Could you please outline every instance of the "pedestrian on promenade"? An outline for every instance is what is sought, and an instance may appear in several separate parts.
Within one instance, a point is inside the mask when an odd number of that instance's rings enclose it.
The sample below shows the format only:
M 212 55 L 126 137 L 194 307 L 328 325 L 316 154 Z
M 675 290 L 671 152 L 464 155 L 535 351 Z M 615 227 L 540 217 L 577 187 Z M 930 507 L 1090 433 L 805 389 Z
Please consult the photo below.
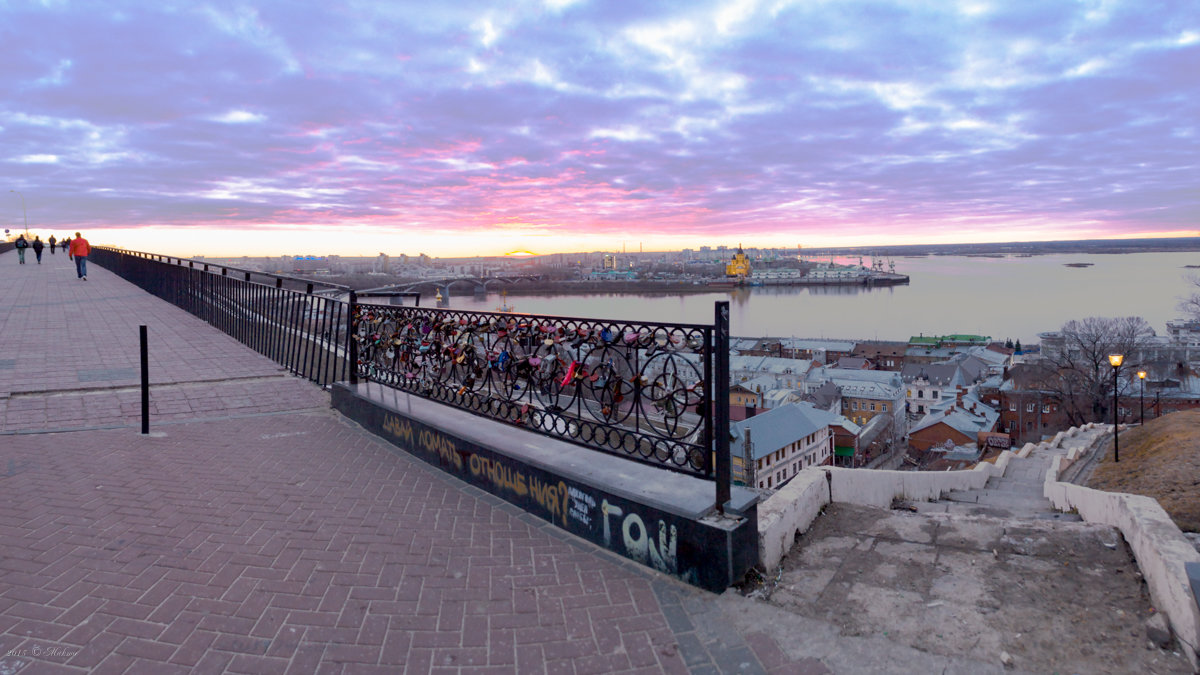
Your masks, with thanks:
M 87 240 L 83 238 L 79 232 L 76 232 L 74 239 L 69 240 L 69 257 L 74 259 L 76 266 L 78 278 L 87 281 L 86 261 L 90 251 L 90 246 Z
M 18 255 L 19 264 L 25 264 L 25 252 L 29 245 L 22 234 L 18 236 L 15 245 Z
M 37 264 L 41 264 L 42 255 L 45 244 L 40 240 L 40 236 L 35 235 L 35 239 L 32 243 L 32 247 L 34 251 L 37 262 Z
M 61 247 L 64 252 L 68 252 L 68 248 L 70 243 L 70 237 L 61 240 Z
M 50 252 L 53 255 L 55 251 L 57 240 L 55 236 L 51 235 L 48 240 L 48 244 Z

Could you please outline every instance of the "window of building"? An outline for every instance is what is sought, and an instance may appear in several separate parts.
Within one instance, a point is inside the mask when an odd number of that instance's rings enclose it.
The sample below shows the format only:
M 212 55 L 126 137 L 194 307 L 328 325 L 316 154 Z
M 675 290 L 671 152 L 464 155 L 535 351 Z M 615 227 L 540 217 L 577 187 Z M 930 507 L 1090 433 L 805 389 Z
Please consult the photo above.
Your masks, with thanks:
M 870 410 L 872 411 L 876 411 L 876 403 L 872 402 L 870 404 Z
M 1035 404 L 1033 403 L 1028 403 L 1026 406 L 1026 412 L 1031 412 L 1029 413 L 1035 412 Z
M 924 398 L 924 390 L 918 390 L 917 398 Z
M 1049 414 L 1051 411 L 1051 407 L 1047 404 L 1043 404 L 1042 407 L 1042 413 L 1045 414 Z
M 918 414 L 922 414 L 925 412 L 924 407 L 923 405 L 918 405 L 917 410 Z
M 1015 412 L 1017 409 L 1017 407 L 1015 402 L 1010 402 L 1008 408 L 1009 406 L 1009 411 L 1011 411 Z
M 935 390 L 931 392 L 931 398 L 936 399 L 940 398 L 939 397 L 939 391 Z
M 858 401 L 853 401 L 851 405 L 852 410 L 858 410 Z

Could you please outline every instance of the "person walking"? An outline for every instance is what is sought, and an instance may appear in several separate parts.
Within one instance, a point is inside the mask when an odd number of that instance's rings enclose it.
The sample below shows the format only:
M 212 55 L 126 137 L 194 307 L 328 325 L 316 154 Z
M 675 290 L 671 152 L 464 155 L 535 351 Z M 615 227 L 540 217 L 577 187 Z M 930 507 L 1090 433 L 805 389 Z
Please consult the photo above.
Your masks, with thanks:
M 70 238 L 68 237 L 60 241 L 63 252 L 68 252 L 68 248 L 70 243 Z
M 18 255 L 19 264 L 25 264 L 25 253 L 29 245 L 22 234 L 18 236 L 15 245 Z
M 35 239 L 32 243 L 32 247 L 34 251 L 37 262 L 40 266 L 43 251 L 45 244 L 40 240 L 40 236 L 35 235 Z
M 48 240 L 48 245 L 50 253 L 53 255 L 55 251 L 57 240 L 55 236 L 51 235 Z
M 74 238 L 69 240 L 69 257 L 74 259 L 76 266 L 78 278 L 87 281 L 87 271 L 86 267 L 87 257 L 90 252 L 90 246 L 87 240 L 83 238 L 79 232 L 76 232 Z

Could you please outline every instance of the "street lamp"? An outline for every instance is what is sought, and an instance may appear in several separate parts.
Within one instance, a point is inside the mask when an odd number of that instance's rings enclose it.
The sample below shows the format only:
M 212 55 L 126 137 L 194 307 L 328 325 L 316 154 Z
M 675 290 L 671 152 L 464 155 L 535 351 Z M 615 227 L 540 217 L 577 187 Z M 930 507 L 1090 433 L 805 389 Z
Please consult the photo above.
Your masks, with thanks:
M 1119 462 L 1118 427 L 1118 371 L 1122 363 L 1124 358 L 1122 354 L 1109 354 L 1108 358 L 1113 370 L 1113 385 L 1114 389 L 1113 394 L 1114 446 L 1114 463 Z
M 1143 370 L 1137 372 L 1140 383 L 1140 390 L 1139 394 L 1140 404 L 1140 418 L 1139 423 L 1144 425 L 1144 384 L 1147 372 Z
M 23 194 L 18 191 L 10 190 L 10 192 L 15 192 L 20 196 L 22 203 L 24 223 L 25 234 L 28 235 L 28 229 L 27 214 L 23 197 Z

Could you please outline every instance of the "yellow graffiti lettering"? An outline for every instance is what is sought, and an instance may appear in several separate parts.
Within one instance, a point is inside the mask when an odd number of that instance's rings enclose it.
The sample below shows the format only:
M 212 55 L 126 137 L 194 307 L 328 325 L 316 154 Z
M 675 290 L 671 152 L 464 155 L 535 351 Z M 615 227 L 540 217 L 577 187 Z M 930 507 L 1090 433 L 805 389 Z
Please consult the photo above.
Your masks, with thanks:
M 555 485 L 546 484 L 535 478 L 530 478 L 529 485 L 529 490 L 534 499 L 539 505 L 550 513 L 552 522 L 559 519 L 565 528 L 567 524 L 567 513 L 569 502 L 567 498 L 567 485 L 561 481 Z
M 463 458 L 458 452 L 453 442 L 441 434 L 428 430 L 422 430 L 419 435 L 419 444 L 426 451 L 436 455 L 445 463 L 451 464 L 457 469 L 462 469 L 463 463 Z
M 411 424 L 407 421 L 401 420 L 395 416 L 387 414 L 383 423 L 383 429 L 393 436 L 411 445 L 413 440 L 413 434 Z
M 527 481 L 523 473 L 497 460 L 470 454 L 468 462 L 469 471 L 473 477 L 483 476 L 494 485 L 502 490 L 509 491 L 520 497 L 526 496 L 529 492 Z

